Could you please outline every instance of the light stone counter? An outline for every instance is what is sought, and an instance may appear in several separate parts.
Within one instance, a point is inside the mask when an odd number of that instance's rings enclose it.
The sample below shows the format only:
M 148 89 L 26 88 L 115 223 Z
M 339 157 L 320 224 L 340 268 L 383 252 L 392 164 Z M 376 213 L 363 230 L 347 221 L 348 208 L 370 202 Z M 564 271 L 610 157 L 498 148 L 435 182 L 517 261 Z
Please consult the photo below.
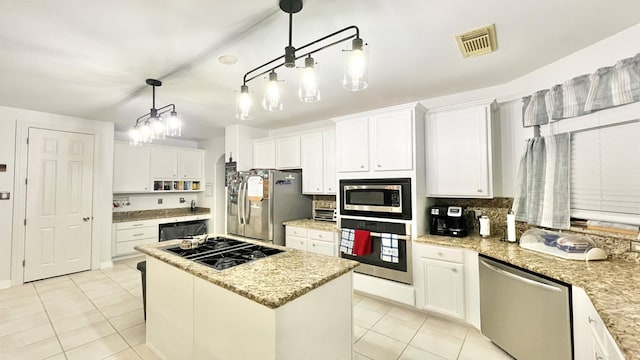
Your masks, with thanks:
M 470 249 L 482 254 L 498 259 L 522 268 L 583 288 L 589 296 L 593 304 L 622 351 L 628 359 L 640 359 L 640 300 L 640 265 L 636 262 L 620 259 L 614 259 L 606 261 L 594 261 L 588 262 L 563 259 L 524 249 L 515 243 L 502 242 L 497 239 L 484 239 L 478 236 L 471 236 L 463 238 L 457 238 L 429 235 L 422 235 L 413 242 Z
M 284 222 L 283 225 L 295 227 L 327 231 L 339 231 L 335 222 L 324 221 L 320 221 L 311 219 L 300 219 L 298 220 L 293 220 Z
M 223 235 L 229 238 L 233 238 L 243 241 L 285 250 L 284 252 L 224 270 L 216 270 L 168 252 L 162 249 L 179 245 L 180 240 L 175 240 L 139 246 L 135 249 L 149 256 L 153 257 L 198 277 L 270 308 L 275 309 L 293 300 L 354 269 L 359 263 L 354 261 L 307 252 L 238 237 Z

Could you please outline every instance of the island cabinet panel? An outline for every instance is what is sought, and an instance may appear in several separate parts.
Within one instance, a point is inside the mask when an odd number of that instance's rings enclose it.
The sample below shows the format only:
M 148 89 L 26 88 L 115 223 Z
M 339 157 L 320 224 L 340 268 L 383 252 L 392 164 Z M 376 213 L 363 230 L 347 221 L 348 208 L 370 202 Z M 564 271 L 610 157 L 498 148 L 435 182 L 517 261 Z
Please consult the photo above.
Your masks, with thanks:
M 147 345 L 153 350 L 163 355 L 164 359 L 193 359 L 193 347 L 194 325 L 193 311 L 194 293 L 193 276 L 179 269 L 148 256 L 146 262 L 146 331 Z

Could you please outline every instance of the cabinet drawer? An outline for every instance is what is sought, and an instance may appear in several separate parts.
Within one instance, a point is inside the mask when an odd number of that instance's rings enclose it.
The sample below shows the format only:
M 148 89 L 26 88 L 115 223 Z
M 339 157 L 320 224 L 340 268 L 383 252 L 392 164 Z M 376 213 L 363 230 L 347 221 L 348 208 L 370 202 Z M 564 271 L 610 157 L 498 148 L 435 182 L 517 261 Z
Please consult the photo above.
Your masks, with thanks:
M 126 222 L 116 223 L 116 230 L 134 229 L 138 228 L 145 227 L 157 226 L 157 220 L 153 219 L 154 220 L 143 220 L 130 222 Z
M 303 237 L 291 236 L 287 236 L 286 239 L 286 246 L 295 249 L 306 251 L 307 249 L 307 239 Z
M 157 237 L 155 238 L 146 238 L 137 240 L 121 242 L 116 243 L 116 256 L 122 255 L 129 254 L 137 252 L 134 248 L 136 246 L 154 243 L 158 241 Z
M 464 251 L 460 249 L 449 248 L 429 246 L 422 250 L 423 256 L 427 258 L 432 259 L 453 262 L 460 263 L 464 263 Z
M 334 243 L 334 233 L 329 231 L 326 231 L 310 229 L 308 231 L 307 229 L 308 238 L 311 239 L 328 242 Z
M 135 241 L 141 239 L 145 239 L 150 238 L 158 240 L 158 231 L 157 227 L 140 227 L 142 228 L 137 228 L 121 230 L 118 230 L 116 236 L 116 243 L 131 241 Z
M 296 227 L 286 226 L 286 235 L 290 235 L 302 237 L 307 237 L 307 229 L 303 228 Z

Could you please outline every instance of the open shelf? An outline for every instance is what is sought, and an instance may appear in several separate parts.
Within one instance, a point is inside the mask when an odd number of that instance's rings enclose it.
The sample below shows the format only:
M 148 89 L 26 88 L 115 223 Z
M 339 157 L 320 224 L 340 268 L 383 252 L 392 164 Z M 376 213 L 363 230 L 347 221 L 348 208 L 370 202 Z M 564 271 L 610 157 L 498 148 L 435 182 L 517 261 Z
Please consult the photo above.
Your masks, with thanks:
M 197 180 L 153 180 L 153 192 L 189 192 L 202 191 L 201 181 Z

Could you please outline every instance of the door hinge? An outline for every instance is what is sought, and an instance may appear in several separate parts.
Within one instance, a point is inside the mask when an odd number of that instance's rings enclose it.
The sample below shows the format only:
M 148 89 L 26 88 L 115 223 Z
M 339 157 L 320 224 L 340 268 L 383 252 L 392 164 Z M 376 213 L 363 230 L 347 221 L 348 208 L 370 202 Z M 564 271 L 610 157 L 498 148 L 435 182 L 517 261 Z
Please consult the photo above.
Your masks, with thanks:
M 25 266 L 25 260 L 23 260 L 22 265 L 24 268 Z
M 26 227 L 27 223 L 27 221 L 25 218 L 24 220 L 24 224 Z
M 25 179 L 25 185 L 29 184 L 28 183 L 28 179 L 26 177 Z
M 28 146 L 29 144 L 29 139 L 27 136 L 26 143 Z

